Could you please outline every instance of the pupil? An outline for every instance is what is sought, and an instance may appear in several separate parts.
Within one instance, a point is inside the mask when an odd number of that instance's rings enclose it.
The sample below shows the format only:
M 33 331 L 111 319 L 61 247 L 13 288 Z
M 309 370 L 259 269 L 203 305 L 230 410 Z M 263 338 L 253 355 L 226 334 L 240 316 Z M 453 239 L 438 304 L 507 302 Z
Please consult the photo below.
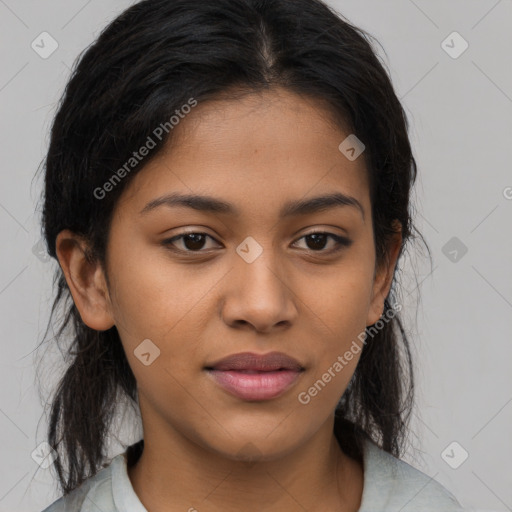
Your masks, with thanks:
M 190 250 L 198 250 L 202 248 L 204 244 L 204 235 L 200 234 L 187 234 L 184 239 L 185 246 Z
M 308 238 L 313 240 L 313 247 L 311 247 L 309 243 L 308 245 L 311 250 L 312 249 L 322 249 L 325 247 L 326 239 L 327 238 L 325 234 L 310 234 L 312 235 L 308 235 Z M 320 244 L 319 242 L 320 239 Z

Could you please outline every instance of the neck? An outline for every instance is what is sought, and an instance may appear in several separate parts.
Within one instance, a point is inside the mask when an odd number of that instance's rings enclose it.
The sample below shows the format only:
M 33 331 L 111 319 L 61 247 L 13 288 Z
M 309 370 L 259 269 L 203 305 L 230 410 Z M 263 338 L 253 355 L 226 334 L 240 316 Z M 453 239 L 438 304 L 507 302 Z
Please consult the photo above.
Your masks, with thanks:
M 145 431 L 144 448 L 139 460 L 127 470 L 135 492 L 149 512 L 165 512 L 184 511 L 213 512 L 229 510 L 243 510 L 247 512 L 266 511 L 270 512 L 304 510 L 312 512 L 330 510 L 353 512 L 359 509 L 363 484 L 363 474 L 361 465 L 343 453 L 333 433 L 333 419 L 297 450 L 277 459 L 249 462 L 230 459 L 206 449 L 175 431 L 166 431 L 165 436 L 155 431 Z

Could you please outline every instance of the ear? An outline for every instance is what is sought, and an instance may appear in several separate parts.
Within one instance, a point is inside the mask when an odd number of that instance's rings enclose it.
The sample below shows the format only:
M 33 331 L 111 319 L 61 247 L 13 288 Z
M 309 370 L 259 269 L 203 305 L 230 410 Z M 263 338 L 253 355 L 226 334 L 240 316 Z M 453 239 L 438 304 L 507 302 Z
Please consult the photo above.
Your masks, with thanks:
M 377 268 L 375 273 L 372 293 L 372 297 L 366 324 L 367 326 L 372 325 L 377 322 L 383 313 L 384 309 L 384 302 L 389 292 L 392 282 L 395 268 L 402 241 L 402 227 L 400 222 L 395 219 L 393 226 L 396 232 L 388 244 L 387 253 L 383 263 Z
M 90 328 L 101 331 L 111 328 L 115 323 L 111 311 L 111 304 L 103 268 L 98 261 L 94 261 L 89 257 L 88 246 L 82 237 L 69 230 L 62 230 L 56 238 L 56 251 L 58 259 L 74 301 L 84 323 Z

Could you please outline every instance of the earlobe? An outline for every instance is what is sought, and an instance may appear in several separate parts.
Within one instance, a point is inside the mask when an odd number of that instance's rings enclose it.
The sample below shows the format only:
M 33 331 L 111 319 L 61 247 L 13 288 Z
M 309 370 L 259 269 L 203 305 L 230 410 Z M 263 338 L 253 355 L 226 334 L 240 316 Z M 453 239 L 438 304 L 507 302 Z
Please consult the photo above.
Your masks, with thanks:
M 115 323 L 113 318 L 108 290 L 103 269 L 99 261 L 92 261 L 87 256 L 87 244 L 83 238 L 69 230 L 63 230 L 58 235 L 56 241 L 56 250 L 58 259 L 74 301 L 84 323 L 90 328 L 101 331 L 111 328 Z
M 372 293 L 372 298 L 369 310 L 366 324 L 367 326 L 375 324 L 383 314 L 384 310 L 384 303 L 391 287 L 395 268 L 402 243 L 401 224 L 397 219 L 393 224 L 395 228 L 395 234 L 389 243 L 385 263 L 381 265 L 375 274 Z

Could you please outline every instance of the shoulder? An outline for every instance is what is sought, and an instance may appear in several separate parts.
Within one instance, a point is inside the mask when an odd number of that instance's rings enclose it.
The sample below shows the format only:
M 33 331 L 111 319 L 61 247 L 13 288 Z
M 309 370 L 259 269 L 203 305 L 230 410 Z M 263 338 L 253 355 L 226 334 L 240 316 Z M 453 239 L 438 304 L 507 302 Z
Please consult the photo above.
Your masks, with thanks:
M 112 472 L 113 466 L 119 462 L 119 458 L 122 454 L 113 458 L 110 465 L 100 470 L 93 476 L 84 481 L 81 485 L 68 494 L 61 497 L 41 512 L 96 512 L 100 510 L 103 512 L 117 512 L 113 499 L 112 488 Z
M 400 510 L 404 512 L 425 512 L 429 511 L 444 512 L 460 512 L 464 510 L 454 496 L 437 481 L 405 462 L 384 451 L 371 441 L 367 440 L 364 446 L 364 486 L 361 507 L 359 512 L 372 512 L 378 509 L 382 511 Z

